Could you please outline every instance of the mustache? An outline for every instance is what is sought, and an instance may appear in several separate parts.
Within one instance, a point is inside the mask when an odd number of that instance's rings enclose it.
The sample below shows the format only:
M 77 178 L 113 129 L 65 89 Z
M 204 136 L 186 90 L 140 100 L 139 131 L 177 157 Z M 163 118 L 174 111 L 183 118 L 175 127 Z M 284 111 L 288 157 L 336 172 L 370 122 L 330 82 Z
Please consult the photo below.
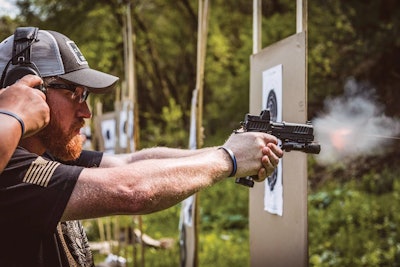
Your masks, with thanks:
M 74 126 L 70 127 L 73 129 L 80 129 L 84 127 L 85 125 L 86 124 L 84 119 L 78 119 L 78 121 L 72 125 Z

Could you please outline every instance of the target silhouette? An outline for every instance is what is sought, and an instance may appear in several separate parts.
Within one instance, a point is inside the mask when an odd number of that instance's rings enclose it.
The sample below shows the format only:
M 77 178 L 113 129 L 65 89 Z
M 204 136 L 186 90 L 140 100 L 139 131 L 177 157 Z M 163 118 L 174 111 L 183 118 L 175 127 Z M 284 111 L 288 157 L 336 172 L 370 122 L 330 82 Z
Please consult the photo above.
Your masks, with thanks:
M 271 89 L 268 95 L 267 99 L 266 108 L 270 110 L 270 118 L 272 121 L 276 121 L 278 116 L 278 107 L 277 98 L 275 93 L 273 89 Z M 267 178 L 267 180 L 270 191 L 273 191 L 277 181 L 278 177 L 278 168 L 275 168 L 274 172 Z

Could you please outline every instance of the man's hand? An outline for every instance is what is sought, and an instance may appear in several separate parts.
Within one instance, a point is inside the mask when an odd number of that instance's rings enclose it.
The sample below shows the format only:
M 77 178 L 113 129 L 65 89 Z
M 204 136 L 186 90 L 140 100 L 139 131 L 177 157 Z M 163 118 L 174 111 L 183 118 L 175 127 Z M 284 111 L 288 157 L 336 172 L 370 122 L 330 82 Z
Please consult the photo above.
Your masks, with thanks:
M 277 138 L 269 134 L 258 132 L 243 132 L 231 135 L 224 145 L 224 147 L 231 149 L 235 156 L 237 161 L 237 170 L 236 177 L 242 177 L 258 175 L 258 181 L 260 182 L 265 180 L 268 176 L 272 174 L 279 162 L 279 159 L 283 156 L 283 152 L 279 147 Z
M 50 113 L 49 108 L 46 102 L 46 96 L 41 91 L 34 88 L 33 87 L 43 83 L 40 77 L 33 75 L 27 75 L 12 85 L 0 90 L 0 109 L 4 109 L 17 115 L 22 119 L 25 125 L 25 132 L 23 138 L 34 134 L 47 125 L 50 119 Z
M 280 158 L 283 156 L 283 152 L 279 146 L 274 143 L 268 143 L 266 147 L 264 147 L 262 151 L 263 151 L 264 156 L 262 158 L 262 163 L 264 167 L 261 168 L 258 173 L 258 179 L 255 179 L 255 181 L 259 182 L 263 181 L 273 173 L 279 163 Z

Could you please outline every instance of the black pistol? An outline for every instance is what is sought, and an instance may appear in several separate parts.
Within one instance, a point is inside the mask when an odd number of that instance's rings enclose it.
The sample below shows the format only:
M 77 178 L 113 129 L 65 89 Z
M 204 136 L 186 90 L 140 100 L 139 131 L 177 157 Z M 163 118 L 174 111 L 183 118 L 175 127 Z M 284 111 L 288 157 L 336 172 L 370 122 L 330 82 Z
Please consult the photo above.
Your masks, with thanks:
M 287 152 L 294 150 L 312 154 L 319 154 L 321 149 L 320 145 L 314 141 L 313 127 L 310 122 L 302 124 L 283 122 L 275 122 L 270 120 L 270 111 L 267 109 L 260 112 L 262 113 L 258 116 L 246 114 L 245 119 L 241 124 L 244 132 L 264 132 L 273 135 L 281 140 L 281 148 Z M 245 177 L 236 178 L 236 183 L 244 185 L 252 188 L 254 185 L 253 177 L 249 176 Z

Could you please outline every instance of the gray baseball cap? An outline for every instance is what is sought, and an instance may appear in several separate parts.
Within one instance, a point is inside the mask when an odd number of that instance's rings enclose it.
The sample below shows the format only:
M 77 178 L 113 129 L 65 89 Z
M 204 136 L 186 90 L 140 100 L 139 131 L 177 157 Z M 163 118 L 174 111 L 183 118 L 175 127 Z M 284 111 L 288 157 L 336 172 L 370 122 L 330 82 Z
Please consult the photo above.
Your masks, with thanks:
M 54 31 L 44 30 L 38 30 L 38 40 L 32 44 L 31 51 L 31 60 L 39 70 L 41 77 L 48 77 L 57 76 L 72 83 L 85 86 L 93 93 L 104 93 L 108 92 L 114 88 L 119 78 L 115 76 L 99 71 L 90 68 L 87 61 L 74 41 L 62 34 Z M 14 34 L 0 43 L 0 73 L 3 73 L 4 69 L 12 57 L 12 53 L 14 40 Z M 7 71 L 12 69 L 16 65 L 10 65 Z

